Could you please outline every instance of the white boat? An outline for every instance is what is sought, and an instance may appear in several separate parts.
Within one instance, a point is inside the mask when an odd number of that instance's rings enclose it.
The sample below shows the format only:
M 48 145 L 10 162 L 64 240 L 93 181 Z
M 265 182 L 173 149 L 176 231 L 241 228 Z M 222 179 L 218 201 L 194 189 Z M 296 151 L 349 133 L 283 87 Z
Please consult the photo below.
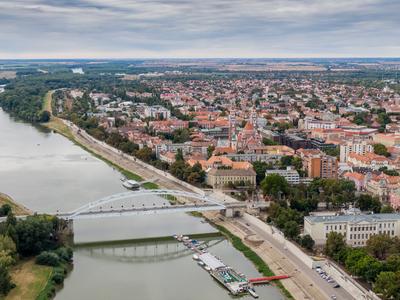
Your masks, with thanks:
M 136 190 L 140 188 L 140 183 L 134 180 L 126 180 L 121 184 L 126 188 L 132 190 Z
M 258 298 L 259 297 L 258 294 L 256 294 L 254 290 L 251 288 L 247 290 L 249 291 L 247 292 L 251 293 L 249 294 L 255 298 Z
M 198 261 L 198 265 L 203 267 L 204 265 L 205 267 L 205 263 L 202 261 Z
M 199 256 L 195 254 L 191 257 L 195 260 L 199 260 Z
M 211 271 L 211 268 L 208 266 L 204 266 L 204 269 L 209 272 Z

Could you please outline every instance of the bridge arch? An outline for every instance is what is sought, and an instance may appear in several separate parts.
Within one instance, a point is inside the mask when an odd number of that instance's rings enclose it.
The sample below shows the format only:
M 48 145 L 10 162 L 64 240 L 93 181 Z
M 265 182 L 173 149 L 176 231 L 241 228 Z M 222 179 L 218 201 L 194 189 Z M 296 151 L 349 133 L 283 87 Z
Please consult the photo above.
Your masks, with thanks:
M 73 211 L 69 213 L 63 213 L 58 215 L 66 219 L 75 219 L 80 215 L 107 204 L 126 199 L 148 196 L 159 196 L 161 197 L 166 196 L 183 197 L 195 200 L 199 200 L 204 202 L 210 205 L 219 206 L 222 210 L 226 207 L 219 202 L 204 194 L 200 194 L 196 193 L 177 190 L 159 189 L 155 189 L 153 190 L 142 190 L 127 192 L 111 195 L 89 203 L 84 205 Z

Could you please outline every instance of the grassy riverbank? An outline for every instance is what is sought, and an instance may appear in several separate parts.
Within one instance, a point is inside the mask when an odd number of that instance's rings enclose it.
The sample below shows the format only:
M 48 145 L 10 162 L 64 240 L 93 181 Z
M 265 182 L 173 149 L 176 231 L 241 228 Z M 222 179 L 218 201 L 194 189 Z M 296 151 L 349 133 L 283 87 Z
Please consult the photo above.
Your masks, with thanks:
M 32 213 L 29 209 L 20 204 L 16 202 L 10 197 L 7 195 L 0 192 L 0 206 L 6 204 L 10 205 L 11 208 L 13 213 L 16 215 L 28 215 Z
M 52 267 L 37 265 L 34 258 L 28 260 L 20 261 L 17 265 L 12 268 L 11 273 L 12 280 L 17 286 L 8 293 L 4 300 L 18 300 L 22 299 L 27 300 L 36 300 L 39 296 L 46 288 L 49 285 L 53 270 Z M 42 299 L 48 299 L 46 298 L 39 298 Z
M 245 257 L 251 261 L 256 267 L 259 272 L 264 276 L 273 276 L 275 275 L 265 262 L 252 250 L 246 245 L 243 242 L 240 238 L 233 234 L 224 227 L 223 226 L 214 224 L 215 227 L 230 240 L 233 246 L 239 251 L 243 253 Z M 284 296 L 288 299 L 294 299 L 288 290 L 283 286 L 281 282 L 277 281 L 273 283 L 281 290 L 281 291 Z
M 139 181 L 143 181 L 142 177 L 130 171 L 125 169 L 104 157 L 98 154 L 80 142 L 76 139 L 68 126 L 59 118 L 51 114 L 51 118 L 49 122 L 42 124 L 43 126 L 55 131 L 60 134 L 64 136 L 70 140 L 75 144 L 91 154 L 97 158 L 105 162 L 112 167 L 117 170 L 128 179 Z M 51 105 L 53 91 L 49 91 L 44 98 L 43 103 L 43 107 L 48 109 L 52 107 L 52 103 Z M 156 183 L 148 182 L 143 185 L 144 188 L 149 189 L 156 189 L 160 187 Z

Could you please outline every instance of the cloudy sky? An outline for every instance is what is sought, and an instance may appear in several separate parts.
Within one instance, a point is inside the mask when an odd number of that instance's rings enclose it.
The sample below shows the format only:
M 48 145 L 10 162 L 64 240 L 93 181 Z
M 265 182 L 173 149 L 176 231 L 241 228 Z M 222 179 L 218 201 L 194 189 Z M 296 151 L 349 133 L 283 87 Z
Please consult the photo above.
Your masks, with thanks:
M 347 57 L 351 56 L 364 57 L 400 57 L 400 0 L 0 0 L 0 58 L 83 58 L 210 57 Z

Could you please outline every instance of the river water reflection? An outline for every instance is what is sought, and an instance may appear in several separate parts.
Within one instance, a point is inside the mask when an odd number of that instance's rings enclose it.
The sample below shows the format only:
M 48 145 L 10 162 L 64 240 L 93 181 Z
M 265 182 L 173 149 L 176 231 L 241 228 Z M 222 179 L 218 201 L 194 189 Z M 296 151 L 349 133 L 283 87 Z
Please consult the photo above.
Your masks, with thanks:
M 100 160 L 94 157 L 62 136 L 41 128 L 36 128 L 31 125 L 14 120 L 0 109 L 0 191 L 9 195 L 33 211 L 42 212 L 71 211 L 89 202 L 109 195 L 126 191 L 121 185 L 121 174 Z M 89 253 L 108 253 L 109 249 L 90 249 L 97 251 L 88 252 L 88 248 L 78 248 L 75 253 L 74 269 L 66 280 L 64 288 L 57 294 L 56 299 L 136 299 L 145 300 L 172 299 L 176 300 L 199 299 L 231 299 L 226 291 L 213 281 L 210 276 L 193 262 L 190 255 L 171 259 L 148 261 L 129 260 L 125 261 L 109 255 L 93 255 Z M 201 219 L 182 213 L 160 215 L 127 217 L 80 221 L 75 223 L 75 242 L 88 242 L 102 240 L 117 240 L 169 235 L 176 233 L 203 233 L 216 231 Z M 258 275 L 251 263 L 225 240 L 212 247 L 211 251 L 219 256 L 228 264 L 249 276 Z M 275 287 L 266 286 L 257 289 L 261 299 L 279 299 L 283 298 Z M 127 249 L 154 249 L 155 243 L 144 245 L 125 245 Z M 140 200 L 154 202 L 163 200 L 152 198 Z

